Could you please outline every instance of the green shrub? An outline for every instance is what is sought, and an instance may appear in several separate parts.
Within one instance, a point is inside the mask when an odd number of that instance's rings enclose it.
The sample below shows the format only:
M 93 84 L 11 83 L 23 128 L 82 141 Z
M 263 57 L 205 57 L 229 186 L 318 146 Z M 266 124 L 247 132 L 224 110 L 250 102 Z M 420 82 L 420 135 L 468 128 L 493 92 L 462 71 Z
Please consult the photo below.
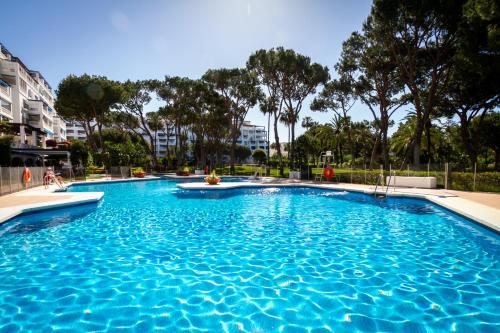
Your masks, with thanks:
M 11 163 L 11 145 L 13 140 L 13 136 L 10 135 L 0 136 L 0 166 L 9 166 Z

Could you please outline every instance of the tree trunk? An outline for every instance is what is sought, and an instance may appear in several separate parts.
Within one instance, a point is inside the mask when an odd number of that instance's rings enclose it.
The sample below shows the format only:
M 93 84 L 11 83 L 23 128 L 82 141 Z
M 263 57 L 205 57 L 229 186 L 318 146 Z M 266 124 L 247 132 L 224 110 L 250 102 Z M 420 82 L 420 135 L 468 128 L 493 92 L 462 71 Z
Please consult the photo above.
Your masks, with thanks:
M 473 144 L 472 145 L 471 134 L 469 128 L 469 123 L 466 110 L 465 112 L 458 113 L 460 121 L 460 132 L 462 143 L 467 152 L 472 168 L 476 162 L 477 164 L 477 152 Z
M 295 167 L 295 154 L 294 149 L 295 131 L 295 123 L 291 123 L 290 125 L 291 133 L 291 140 L 289 144 L 290 156 L 289 155 L 290 165 L 290 169 L 294 169 Z
M 426 121 L 426 135 L 427 153 L 427 162 L 430 163 L 432 162 L 431 145 L 431 130 L 432 124 L 430 118 Z
M 383 160 L 384 168 L 387 168 L 389 164 L 389 159 L 388 138 L 388 130 L 389 122 L 388 115 L 386 114 L 382 114 L 381 117 L 381 125 L 380 123 L 381 131 L 381 141 Z
M 274 118 L 274 131 L 276 148 L 279 162 L 279 168 L 280 176 L 284 176 L 284 171 L 282 157 L 281 147 L 279 139 L 278 128 L 278 122 L 279 118 L 275 113 Z
M 412 144 L 412 149 L 411 149 L 413 157 L 413 163 L 414 167 L 418 169 L 420 164 L 420 149 L 423 132 L 425 123 L 422 121 L 417 121 L 417 125 L 414 138 Z
M 237 138 L 234 134 L 232 138 L 232 139 L 230 155 L 230 174 L 233 175 L 235 174 L 235 153 Z
M 494 150 L 495 156 L 495 162 L 494 169 L 498 171 L 500 168 L 500 151 L 496 150 Z
M 373 163 L 375 156 L 376 153 L 378 149 L 379 143 L 380 145 L 380 140 L 381 132 L 379 132 L 378 134 L 377 132 L 376 138 L 372 151 L 370 158 L 369 167 L 370 171 L 373 167 Z

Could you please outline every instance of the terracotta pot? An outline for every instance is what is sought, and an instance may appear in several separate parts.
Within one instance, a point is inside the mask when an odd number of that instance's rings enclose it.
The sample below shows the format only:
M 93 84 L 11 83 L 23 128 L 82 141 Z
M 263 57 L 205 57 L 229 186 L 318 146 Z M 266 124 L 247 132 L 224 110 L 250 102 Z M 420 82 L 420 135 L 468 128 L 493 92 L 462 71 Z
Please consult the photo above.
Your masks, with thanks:
M 134 176 L 138 178 L 143 178 L 145 177 L 145 173 L 143 172 L 136 172 L 138 173 L 134 173 Z
M 220 177 L 206 177 L 205 180 L 209 185 L 216 185 L 220 183 L 221 179 Z

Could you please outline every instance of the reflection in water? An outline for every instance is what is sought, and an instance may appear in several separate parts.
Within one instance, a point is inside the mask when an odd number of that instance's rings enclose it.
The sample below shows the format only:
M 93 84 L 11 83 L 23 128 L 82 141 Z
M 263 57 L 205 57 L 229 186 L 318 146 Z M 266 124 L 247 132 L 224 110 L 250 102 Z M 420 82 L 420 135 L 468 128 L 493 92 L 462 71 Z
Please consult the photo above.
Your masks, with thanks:
M 97 203 L 85 204 L 63 209 L 58 208 L 58 215 L 53 214 L 53 210 L 42 212 L 24 214 L 16 218 L 14 221 L 3 224 L 0 228 L 0 236 L 11 234 L 30 233 L 40 230 L 54 227 L 68 223 L 84 217 L 94 211 L 97 207 Z M 33 219 L 34 213 L 38 217 L 41 219 Z

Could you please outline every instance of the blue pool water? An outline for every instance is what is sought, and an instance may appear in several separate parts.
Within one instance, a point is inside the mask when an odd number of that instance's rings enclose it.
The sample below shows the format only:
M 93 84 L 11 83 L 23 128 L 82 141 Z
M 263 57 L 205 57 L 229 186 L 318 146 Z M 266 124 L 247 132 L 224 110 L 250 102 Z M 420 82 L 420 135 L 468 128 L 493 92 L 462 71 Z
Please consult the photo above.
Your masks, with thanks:
M 359 194 L 302 188 L 288 189 L 271 188 L 206 192 L 188 192 L 177 190 L 174 182 L 162 180 L 114 184 L 75 186 L 70 191 L 105 191 L 104 199 L 101 203 L 20 216 L 0 226 L 0 332 L 35 331 L 51 332 L 124 331 L 266 332 L 497 332 L 500 328 L 500 236 L 425 201 L 409 199 L 382 200 Z

